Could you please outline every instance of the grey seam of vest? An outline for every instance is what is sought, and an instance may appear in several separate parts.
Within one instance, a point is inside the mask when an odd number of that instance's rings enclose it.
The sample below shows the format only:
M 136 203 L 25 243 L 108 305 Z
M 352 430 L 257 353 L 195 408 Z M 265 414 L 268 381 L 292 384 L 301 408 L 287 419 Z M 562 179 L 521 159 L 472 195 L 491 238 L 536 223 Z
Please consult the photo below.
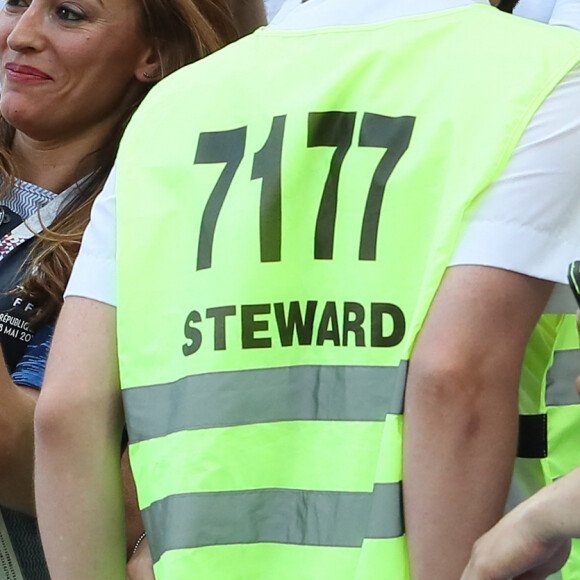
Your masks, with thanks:
M 372 493 L 356 492 L 311 491 L 288 489 L 264 489 L 241 491 L 197 493 L 174 495 L 154 503 L 143 511 L 154 563 L 167 551 L 219 545 L 271 543 L 350 548 L 360 548 L 364 539 L 388 539 L 402 536 L 404 532 L 402 512 L 402 483 L 376 484 Z
M 383 421 L 387 413 L 402 414 L 407 368 L 407 364 L 404 360 L 398 367 L 354 366 L 302 366 L 214 373 L 190 376 L 168 384 L 123 389 L 123 397 L 130 442 L 135 443 L 182 431 L 287 421 Z
M 552 365 L 547 374 L 546 381 L 546 405 L 551 406 L 555 406 L 576 405 L 580 404 L 580 399 L 576 390 L 575 382 L 576 378 L 580 373 L 580 349 L 573 349 L 569 350 L 559 350 L 554 353 L 554 360 Z

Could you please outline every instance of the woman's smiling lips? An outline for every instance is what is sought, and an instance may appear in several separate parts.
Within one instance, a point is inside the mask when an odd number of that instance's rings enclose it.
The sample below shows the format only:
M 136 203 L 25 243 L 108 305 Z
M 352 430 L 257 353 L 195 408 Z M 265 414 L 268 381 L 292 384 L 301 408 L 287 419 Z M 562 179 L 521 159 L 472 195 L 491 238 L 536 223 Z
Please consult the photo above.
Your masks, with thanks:
M 6 78 L 17 81 L 39 81 L 52 80 L 52 77 L 40 70 L 27 65 L 23 65 L 12 62 L 5 64 L 6 74 Z

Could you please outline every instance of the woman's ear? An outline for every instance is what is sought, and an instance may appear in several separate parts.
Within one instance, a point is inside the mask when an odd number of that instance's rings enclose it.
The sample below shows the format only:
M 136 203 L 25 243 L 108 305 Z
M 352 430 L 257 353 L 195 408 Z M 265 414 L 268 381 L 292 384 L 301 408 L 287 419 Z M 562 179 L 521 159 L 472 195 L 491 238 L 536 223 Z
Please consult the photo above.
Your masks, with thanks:
M 152 82 L 160 80 L 162 77 L 162 66 L 160 52 L 157 46 L 151 46 L 144 54 L 139 62 L 135 72 L 137 79 L 141 82 Z

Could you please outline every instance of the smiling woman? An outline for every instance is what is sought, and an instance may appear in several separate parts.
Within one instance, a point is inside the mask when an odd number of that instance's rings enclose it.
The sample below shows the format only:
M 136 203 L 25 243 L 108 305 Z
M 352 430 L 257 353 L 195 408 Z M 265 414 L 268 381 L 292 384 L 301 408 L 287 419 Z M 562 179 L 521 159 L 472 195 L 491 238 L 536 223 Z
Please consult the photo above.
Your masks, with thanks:
M 37 536 L 32 495 L 33 415 L 54 323 L 62 302 L 62 295 L 95 197 L 109 174 L 123 130 L 136 107 L 155 83 L 178 68 L 211 53 L 238 36 L 228 3 L 220 0 L 7 0 L 0 13 L 0 300 L 0 393 L 3 402 L 0 413 L 0 578 L 44 580 L 48 575 Z
M 2 50 L 2 77 L 3 89 L 0 104 L 4 118 L 30 139 L 45 141 L 75 139 L 85 134 L 88 141 L 96 143 L 106 135 L 143 91 L 147 79 L 143 73 L 154 75 L 159 65 L 153 39 L 146 40 L 139 32 L 138 7 L 134 0 L 117 0 L 113 3 L 91 0 L 70 6 L 50 1 L 7 0 L 0 26 L 0 46 Z

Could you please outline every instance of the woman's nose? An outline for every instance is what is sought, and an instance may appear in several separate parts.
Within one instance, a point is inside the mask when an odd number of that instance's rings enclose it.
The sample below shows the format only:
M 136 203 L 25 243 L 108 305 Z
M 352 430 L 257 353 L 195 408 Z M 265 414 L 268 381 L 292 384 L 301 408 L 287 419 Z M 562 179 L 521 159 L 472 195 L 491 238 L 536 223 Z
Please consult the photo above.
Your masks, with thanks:
M 17 52 L 21 52 L 32 51 L 41 49 L 44 41 L 43 27 L 45 18 L 43 8 L 33 0 L 25 10 L 19 16 L 13 16 L 14 25 L 7 38 L 7 47 Z

